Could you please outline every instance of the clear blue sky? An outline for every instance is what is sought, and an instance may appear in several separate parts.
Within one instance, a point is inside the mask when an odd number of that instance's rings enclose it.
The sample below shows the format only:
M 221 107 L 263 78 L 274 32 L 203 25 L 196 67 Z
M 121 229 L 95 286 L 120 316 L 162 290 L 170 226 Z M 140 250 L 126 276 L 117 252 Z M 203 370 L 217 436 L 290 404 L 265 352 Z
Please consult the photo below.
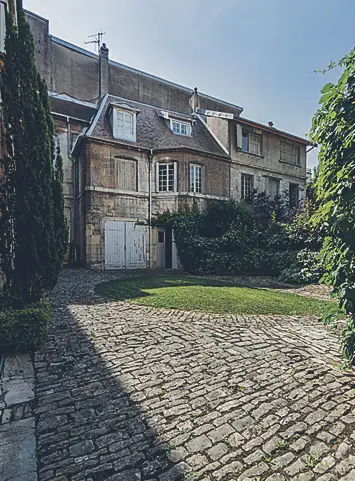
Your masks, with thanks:
M 324 83 L 335 80 L 340 71 L 325 75 L 315 74 L 313 70 L 325 68 L 332 60 L 336 61 L 355 45 L 355 0 L 178 0 L 91 0 L 24 0 L 24 7 L 50 20 L 50 32 L 70 42 L 91 49 L 95 47 L 83 45 L 89 35 L 103 29 L 106 33 L 104 40 L 109 48 L 112 59 L 192 88 L 196 86 L 203 92 L 237 104 L 244 108 L 244 116 L 263 123 L 273 120 L 275 127 L 303 136 L 308 132 L 313 114 L 317 107 L 320 89 Z M 313 152 L 309 157 L 309 166 L 313 166 L 317 159 Z

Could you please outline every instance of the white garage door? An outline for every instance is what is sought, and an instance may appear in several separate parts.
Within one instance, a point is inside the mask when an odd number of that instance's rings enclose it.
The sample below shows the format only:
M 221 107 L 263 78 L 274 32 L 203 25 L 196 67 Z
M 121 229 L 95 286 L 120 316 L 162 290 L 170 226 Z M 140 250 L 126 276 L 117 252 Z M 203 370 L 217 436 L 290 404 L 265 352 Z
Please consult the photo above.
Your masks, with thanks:
M 143 269 L 147 268 L 147 226 L 138 225 L 134 222 L 122 221 L 107 221 L 105 224 L 105 265 L 106 269 Z

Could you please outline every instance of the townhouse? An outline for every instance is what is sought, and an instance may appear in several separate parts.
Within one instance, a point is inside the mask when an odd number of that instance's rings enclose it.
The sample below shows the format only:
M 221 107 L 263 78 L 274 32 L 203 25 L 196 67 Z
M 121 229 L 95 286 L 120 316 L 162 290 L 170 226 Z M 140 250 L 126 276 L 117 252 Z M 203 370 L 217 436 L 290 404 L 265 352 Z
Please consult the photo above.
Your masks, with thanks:
M 108 269 L 178 267 L 178 258 L 172 232 L 150 228 L 150 219 L 167 210 L 176 211 L 196 201 L 203 209 L 210 201 L 248 198 L 253 190 L 266 191 L 271 197 L 287 190 L 291 205 L 304 198 L 306 183 L 306 140 L 274 128 L 273 124 L 263 125 L 243 118 L 241 107 L 156 77 L 110 60 L 107 45 L 102 45 L 98 55 L 49 35 L 49 21 L 29 12 L 25 12 L 35 40 L 37 68 L 48 84 L 57 137 L 64 159 L 64 186 L 66 215 L 70 231 L 71 250 L 78 262 L 91 268 Z

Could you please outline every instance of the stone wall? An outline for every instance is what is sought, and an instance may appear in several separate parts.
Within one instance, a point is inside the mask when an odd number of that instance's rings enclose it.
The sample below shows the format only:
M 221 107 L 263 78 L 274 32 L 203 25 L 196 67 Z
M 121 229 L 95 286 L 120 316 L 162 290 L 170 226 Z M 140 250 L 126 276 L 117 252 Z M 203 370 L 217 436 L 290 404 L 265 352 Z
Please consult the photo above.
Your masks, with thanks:
M 263 130 L 257 127 L 246 127 L 249 132 L 254 132 L 262 136 L 262 155 L 254 155 L 240 150 L 237 145 L 237 122 L 218 118 L 209 117 L 207 120 L 209 127 L 224 146 L 230 153 L 231 159 L 230 195 L 239 200 L 241 197 L 241 174 L 253 175 L 254 179 L 254 186 L 259 192 L 268 191 L 268 179 L 272 178 L 280 180 L 280 192 L 289 189 L 289 183 L 294 183 L 300 185 L 300 200 L 304 199 L 306 191 L 306 146 L 304 142 L 293 140 L 268 129 Z M 299 165 L 282 162 L 280 158 L 281 142 L 286 141 L 299 147 Z
M 300 189 L 300 200 L 305 199 L 306 187 L 306 144 L 290 140 L 287 141 L 299 147 L 300 157 L 300 161 L 299 165 L 292 165 L 280 161 L 280 155 L 281 143 L 286 138 L 268 131 L 262 131 L 262 155 L 260 156 L 247 153 L 242 151 L 237 148 L 236 135 L 235 129 L 232 129 L 230 142 L 232 163 L 231 174 L 231 196 L 237 199 L 241 199 L 241 173 L 249 174 L 254 176 L 254 186 L 259 192 L 268 191 L 268 178 L 274 178 L 280 181 L 280 191 L 289 190 L 289 183 L 294 183 L 299 185 Z

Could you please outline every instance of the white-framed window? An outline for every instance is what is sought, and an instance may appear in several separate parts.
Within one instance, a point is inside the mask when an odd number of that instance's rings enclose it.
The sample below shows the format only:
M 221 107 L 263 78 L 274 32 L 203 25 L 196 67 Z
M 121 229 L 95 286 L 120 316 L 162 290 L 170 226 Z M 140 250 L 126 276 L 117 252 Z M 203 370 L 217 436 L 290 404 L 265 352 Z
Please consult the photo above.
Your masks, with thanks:
M 176 162 L 169 163 L 156 163 L 157 173 L 157 192 L 173 192 L 177 190 Z
M 250 199 L 253 191 L 254 177 L 253 175 L 245 174 L 241 174 L 241 199 L 246 200 Z
M 242 150 L 249 153 L 257 155 L 261 155 L 261 135 L 255 134 L 248 132 L 243 131 L 242 136 Z
M 300 150 L 299 146 L 292 144 L 288 142 L 282 141 L 280 147 L 280 160 L 287 163 L 295 165 L 300 165 Z
M 135 142 L 136 140 L 136 113 L 115 108 L 113 110 L 113 132 L 114 138 L 124 140 Z
M 200 193 L 202 192 L 202 169 L 201 165 L 191 164 L 190 165 L 190 190 L 191 192 Z
M 170 127 L 173 133 L 179 135 L 190 136 L 191 134 L 191 124 L 187 122 L 183 122 L 179 120 L 174 119 L 170 119 Z
M 1 1 L 0 4 L 0 53 L 4 53 L 5 51 L 5 47 L 6 27 L 6 5 L 5 3 Z
M 289 183 L 289 203 L 291 207 L 298 207 L 299 201 L 299 185 L 294 183 Z
M 250 132 L 248 136 L 249 144 L 249 152 L 253 154 L 260 155 L 261 155 L 261 136 L 256 134 L 251 133 Z

